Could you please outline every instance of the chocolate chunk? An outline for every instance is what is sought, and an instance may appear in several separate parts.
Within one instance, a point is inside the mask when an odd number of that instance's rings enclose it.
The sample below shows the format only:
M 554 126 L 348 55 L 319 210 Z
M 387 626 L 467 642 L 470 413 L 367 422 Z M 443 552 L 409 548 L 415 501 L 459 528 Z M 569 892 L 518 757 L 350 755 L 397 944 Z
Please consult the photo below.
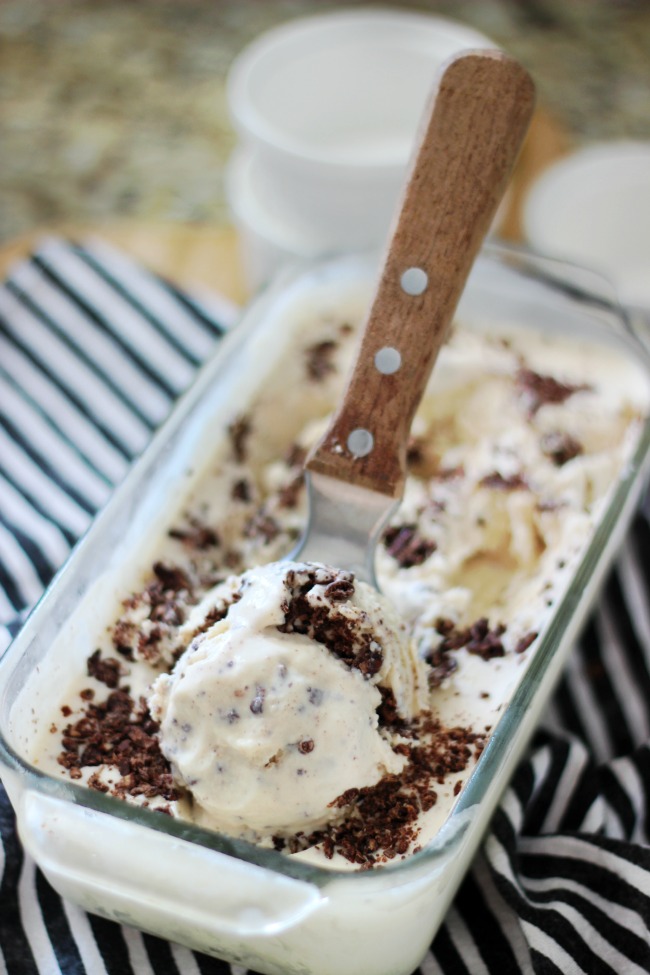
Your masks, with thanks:
M 288 467 L 298 467 L 302 468 L 307 455 L 307 449 L 296 443 L 292 443 L 285 456 L 285 462 Z
M 279 490 L 277 497 L 278 505 L 282 508 L 294 509 L 297 505 L 304 486 L 304 476 L 301 472 Z
M 445 679 L 455 672 L 458 666 L 456 659 L 452 656 L 448 650 L 443 650 L 437 649 L 426 658 L 431 665 L 431 669 L 428 675 L 428 683 L 431 688 L 439 687 Z
M 120 618 L 113 629 L 112 638 L 115 649 L 122 655 L 129 659 L 133 659 L 133 648 L 137 643 L 137 628 L 135 624 L 127 619 Z
M 485 660 L 505 655 L 505 650 L 501 639 L 506 629 L 503 624 L 497 624 L 494 628 L 490 629 L 487 618 L 481 618 L 469 627 L 470 639 L 466 645 L 468 652 L 480 656 Z
M 419 535 L 415 524 L 405 524 L 398 526 L 390 526 L 384 533 L 383 541 L 388 552 L 399 564 L 403 568 L 409 568 L 423 563 L 436 549 L 436 543 L 432 540 L 426 539 Z
M 382 700 L 377 712 L 379 719 L 380 726 L 389 729 L 402 735 L 408 734 L 407 724 L 398 711 L 396 699 L 392 690 L 386 687 L 381 686 L 377 687 L 381 694 Z
M 527 649 L 528 649 L 538 636 L 538 632 L 530 632 L 523 636 L 517 643 L 514 649 L 517 654 L 523 653 Z
M 557 466 L 561 466 L 583 453 L 583 448 L 580 442 L 569 434 L 565 432 L 556 431 L 546 434 L 541 440 L 540 445 L 543 453 Z
M 109 657 L 104 659 L 101 655 L 101 651 L 98 649 L 87 659 L 87 670 L 88 674 L 112 689 L 117 688 L 121 674 L 121 664 L 117 659 Z
M 303 754 L 307 754 L 313 751 L 315 744 L 313 739 L 304 739 L 299 741 L 297 747 L 299 751 Z
M 349 600 L 354 594 L 355 590 L 353 577 L 350 575 L 341 575 L 326 587 L 324 596 L 332 601 L 340 601 Z
M 209 548 L 218 546 L 220 542 L 219 536 L 214 529 L 202 523 L 197 519 L 190 519 L 188 527 L 175 527 L 169 530 L 169 537 L 179 540 L 189 549 L 194 549 L 199 551 L 203 551 Z
M 521 474 L 514 474 L 506 477 L 495 471 L 484 476 L 479 482 L 479 486 L 505 491 L 528 489 L 529 486 Z
M 563 383 L 548 375 L 543 375 L 527 368 L 520 368 L 516 376 L 516 387 L 527 414 L 531 419 L 544 404 L 560 404 L 564 402 L 571 396 L 578 392 L 591 390 L 591 386 L 587 384 L 569 384 Z
M 160 561 L 156 561 L 153 566 L 154 574 L 165 590 L 169 590 L 173 592 L 177 592 L 191 589 L 191 584 L 184 570 L 177 566 Z
M 238 463 L 244 463 L 247 458 L 247 442 L 252 430 L 252 425 L 249 417 L 244 415 L 238 417 L 229 424 L 228 428 L 228 432 L 234 457 Z
M 261 510 L 249 520 L 245 530 L 246 535 L 251 538 L 261 538 L 266 543 L 273 541 L 280 533 L 281 529 L 279 524 L 273 516 Z
M 328 374 L 337 371 L 333 360 L 334 353 L 337 347 L 337 343 L 332 340 L 324 340 L 313 345 L 306 349 L 306 368 L 308 377 L 315 382 L 321 382 Z
M 424 461 L 426 450 L 425 441 L 412 435 L 407 442 L 406 455 L 406 459 L 407 467 L 410 469 L 419 467 Z
M 468 652 L 480 656 L 485 660 L 505 655 L 505 650 L 501 638 L 507 630 L 503 624 L 498 624 L 491 629 L 487 618 L 482 617 L 466 628 L 457 628 L 447 620 L 439 620 L 436 624 L 436 630 L 444 637 L 437 650 L 429 657 L 429 661 L 433 663 L 436 654 L 443 654 L 465 647 Z
M 231 491 L 231 496 L 234 500 L 238 500 L 244 502 L 250 502 L 252 496 L 250 483 L 245 477 L 234 482 Z

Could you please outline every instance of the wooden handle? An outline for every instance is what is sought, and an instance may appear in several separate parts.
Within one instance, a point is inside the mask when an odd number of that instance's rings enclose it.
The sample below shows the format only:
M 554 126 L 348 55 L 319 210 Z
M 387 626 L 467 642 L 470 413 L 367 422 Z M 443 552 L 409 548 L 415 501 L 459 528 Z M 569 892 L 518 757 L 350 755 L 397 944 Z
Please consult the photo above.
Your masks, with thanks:
M 344 399 L 326 434 L 307 459 L 306 469 L 394 497 L 400 497 L 405 476 L 406 445 L 411 423 L 479 247 L 492 222 L 527 129 L 534 106 L 534 87 L 530 76 L 516 61 L 497 51 L 463 53 L 450 62 L 442 74 L 414 158 L 376 292 Z

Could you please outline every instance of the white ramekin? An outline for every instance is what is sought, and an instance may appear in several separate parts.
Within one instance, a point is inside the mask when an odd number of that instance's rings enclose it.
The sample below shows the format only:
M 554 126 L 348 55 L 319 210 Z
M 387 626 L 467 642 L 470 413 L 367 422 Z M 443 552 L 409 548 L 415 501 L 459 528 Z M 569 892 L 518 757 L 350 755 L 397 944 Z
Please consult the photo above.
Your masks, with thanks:
M 312 258 L 339 251 L 357 250 L 375 246 L 386 237 L 421 116 L 441 64 L 461 49 L 495 47 L 487 37 L 459 23 L 420 12 L 386 9 L 345 10 L 293 20 L 260 36 L 235 59 L 229 74 L 227 89 L 229 110 L 240 141 L 229 167 L 226 190 L 234 221 L 240 230 L 250 283 L 256 287 L 289 255 Z
M 617 289 L 619 299 L 628 306 L 650 309 L 650 142 L 625 140 L 594 144 L 585 147 L 549 167 L 532 187 L 524 203 L 523 215 L 524 231 L 528 240 L 535 249 L 589 266 L 608 276 Z

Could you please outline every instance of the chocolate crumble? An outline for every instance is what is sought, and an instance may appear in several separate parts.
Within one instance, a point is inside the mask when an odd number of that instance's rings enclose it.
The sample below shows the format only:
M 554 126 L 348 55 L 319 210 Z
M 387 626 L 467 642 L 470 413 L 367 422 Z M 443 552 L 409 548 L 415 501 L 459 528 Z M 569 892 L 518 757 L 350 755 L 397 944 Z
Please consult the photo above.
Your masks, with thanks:
M 121 664 L 117 659 L 109 657 L 102 659 L 101 652 L 98 648 L 87 660 L 87 673 L 113 690 L 118 687 L 119 681 L 121 674 Z
M 347 617 L 327 605 L 311 603 L 308 596 L 315 586 L 325 585 L 325 594 L 332 593 L 335 604 L 349 599 L 354 593 L 354 578 L 351 573 L 323 567 L 311 567 L 300 572 L 291 570 L 287 573 L 286 580 L 288 595 L 284 611 L 284 622 L 278 626 L 278 631 L 286 633 L 301 633 L 322 644 L 349 667 L 358 669 L 365 677 L 374 676 L 381 668 L 383 661 L 383 651 L 369 630 L 365 631 Z
M 331 803 L 331 807 L 345 811 L 345 819 L 308 835 L 300 833 L 287 839 L 278 837 L 273 840 L 275 848 L 293 853 L 313 845 L 319 845 L 329 860 L 337 853 L 362 869 L 368 869 L 405 855 L 414 848 L 419 833 L 418 818 L 420 813 L 430 810 L 437 802 L 436 786 L 444 783 L 448 775 L 461 773 L 484 747 L 484 736 L 459 727 L 446 729 L 428 713 L 414 721 L 409 733 L 412 740 L 396 748 L 407 760 L 404 770 L 398 775 L 386 775 L 375 786 L 349 789 Z
M 185 621 L 185 609 L 183 604 L 192 604 L 195 600 L 194 587 L 187 574 L 178 566 L 159 561 L 153 565 L 154 579 L 148 583 L 144 590 L 124 601 L 125 613 L 117 621 L 112 630 L 112 641 L 117 652 L 128 659 L 132 659 L 137 655 L 153 663 L 160 661 L 164 642 L 173 638 L 177 629 Z M 135 612 L 137 617 L 144 608 L 144 619 L 133 619 L 130 614 Z
M 273 840 L 276 848 L 293 852 L 318 844 L 329 859 L 337 853 L 362 870 L 405 856 L 417 848 L 420 815 L 437 803 L 437 787 L 445 783 L 448 776 L 462 773 L 484 748 L 485 736 L 464 728 L 445 728 L 427 712 L 410 723 L 400 717 L 392 691 L 379 687 L 383 699 L 378 711 L 382 726 L 401 736 L 395 751 L 407 760 L 402 773 L 385 776 L 376 786 L 348 790 L 330 804 L 343 818 L 318 831 Z M 73 779 L 82 777 L 84 768 L 93 770 L 87 780 L 89 787 L 121 798 L 141 796 L 148 802 L 155 798 L 169 802 L 179 799 L 183 793 L 174 785 L 170 767 L 159 748 L 156 725 L 143 699 L 135 702 L 127 686 L 113 688 L 104 702 L 95 702 L 86 690 L 80 693 L 84 706 L 82 717 L 64 728 L 58 760 Z M 282 631 L 306 633 L 368 677 L 378 671 L 384 655 L 370 635 L 336 612 L 355 593 L 354 577 L 349 573 L 325 567 L 310 567 L 304 570 L 288 572 L 284 623 L 277 628 Z M 491 629 L 480 619 L 461 636 L 481 654 L 494 655 L 500 627 Z M 89 670 L 111 683 L 124 680 L 119 661 L 96 652 L 88 661 Z M 266 692 L 264 686 L 256 685 L 248 706 L 254 714 L 263 714 Z M 461 635 L 450 621 L 441 620 L 438 627 L 447 642 L 458 642 Z M 449 668 L 455 663 L 444 649 L 430 658 L 435 666 Z M 305 737 L 296 742 L 297 751 L 307 756 L 317 746 L 313 738 Z M 307 599 L 315 586 L 322 587 L 325 605 Z M 111 784 L 99 766 L 115 769 L 120 779 Z M 321 703 L 322 691 L 312 688 L 309 699 L 315 706 Z M 234 707 L 224 717 L 230 724 L 239 720 L 240 713 Z M 214 607 L 213 617 L 225 615 L 228 603 Z
M 153 721 L 144 701 L 135 702 L 126 688 L 112 690 L 104 702 L 99 703 L 87 702 L 82 718 L 65 727 L 62 736 L 62 750 L 58 757 L 59 764 L 66 768 L 73 779 L 82 778 L 82 769 L 103 766 L 113 767 L 121 776 L 114 785 L 108 785 L 96 771 L 88 778 L 88 786 L 102 792 L 109 792 L 119 798 L 142 796 L 149 800 L 157 796 L 172 802 L 181 796 L 174 784 L 169 764 L 161 753 L 156 735 L 159 726 Z

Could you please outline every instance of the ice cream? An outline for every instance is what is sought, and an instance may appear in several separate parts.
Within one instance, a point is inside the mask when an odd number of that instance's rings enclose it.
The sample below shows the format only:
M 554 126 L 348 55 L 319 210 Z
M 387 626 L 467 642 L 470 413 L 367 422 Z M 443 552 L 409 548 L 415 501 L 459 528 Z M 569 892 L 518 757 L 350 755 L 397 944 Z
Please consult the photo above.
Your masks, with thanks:
M 589 340 L 523 331 L 509 325 L 487 331 L 457 325 L 441 354 L 413 428 L 409 451 L 410 473 L 403 502 L 387 527 L 376 554 L 381 597 L 334 569 L 281 563 L 305 527 L 306 505 L 301 462 L 339 398 L 353 347 L 354 326 L 363 301 L 320 310 L 308 307 L 282 362 L 225 420 L 223 438 L 213 438 L 176 508 L 124 584 L 115 613 L 88 636 L 88 672 L 75 675 L 46 720 L 33 760 L 53 775 L 72 778 L 101 791 L 322 864 L 351 869 L 379 865 L 425 846 L 446 821 L 535 652 L 638 442 L 648 409 L 647 381 L 618 350 Z M 348 634 L 332 653 L 335 630 Z
M 406 759 L 395 750 L 399 735 L 380 724 L 378 711 L 384 696 L 392 695 L 402 718 L 413 719 L 426 705 L 426 667 L 413 651 L 406 626 L 376 591 L 346 573 L 325 566 L 278 562 L 254 569 L 213 589 L 192 613 L 179 636 L 189 643 L 170 674 L 161 674 L 154 683 L 148 706 L 159 725 L 160 748 L 171 764 L 174 781 L 191 791 L 199 818 L 228 833 L 256 838 L 285 836 L 323 826 L 342 815 L 332 803 L 348 789 L 372 786 L 385 776 L 401 772 Z

